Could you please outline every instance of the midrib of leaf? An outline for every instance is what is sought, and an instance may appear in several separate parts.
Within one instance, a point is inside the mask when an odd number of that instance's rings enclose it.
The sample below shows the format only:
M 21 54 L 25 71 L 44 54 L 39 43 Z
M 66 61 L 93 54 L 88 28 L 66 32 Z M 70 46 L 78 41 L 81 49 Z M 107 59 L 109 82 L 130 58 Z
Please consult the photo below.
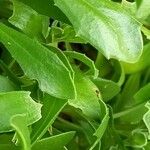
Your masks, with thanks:
M 29 56 L 29 58 L 31 58 L 35 61 L 34 64 L 36 64 L 35 67 L 37 70 L 39 69 L 37 64 L 41 65 L 40 66 L 40 68 L 47 68 L 49 75 L 50 76 L 52 81 L 51 85 L 55 84 L 58 91 L 59 90 L 60 90 L 60 82 L 53 79 L 55 78 L 51 72 L 48 70 L 52 69 L 47 67 L 48 65 L 51 66 L 52 66 L 53 71 L 55 70 L 55 66 L 49 63 L 48 58 L 45 65 L 44 59 L 42 60 L 38 60 L 39 57 L 43 58 L 37 52 L 39 51 L 35 50 L 34 50 L 34 54 L 35 53 L 39 56 L 37 57 L 32 55 L 32 51 L 30 52 L 27 50 L 17 42 L 17 39 L 20 38 L 15 36 L 16 40 L 14 40 L 12 35 L 10 35 L 0 28 L 0 32 L 6 37 L 7 37 L 8 40 L 4 40 L 4 43 L 8 43 L 7 44 L 8 49 L 11 45 L 12 42 L 14 46 L 15 45 L 24 52 L 25 55 Z M 34 40 L 32 41 L 34 42 L 30 44 L 33 45 L 35 44 L 36 46 L 34 49 L 36 49 L 37 48 L 37 45 L 44 49 L 45 50 L 45 54 L 43 55 L 47 56 L 49 52 L 51 56 L 56 58 L 59 60 L 57 61 L 53 59 L 53 60 L 57 65 L 59 64 L 65 73 L 68 74 L 68 80 L 71 84 L 72 82 L 73 89 L 75 89 L 74 83 L 70 73 L 68 69 L 59 58 L 56 54 L 52 52 L 45 47 L 41 45 L 41 44 Z M 24 73 L 28 76 L 33 79 L 36 79 L 38 81 L 39 85 L 43 90 L 51 95 L 61 98 L 66 99 L 65 95 L 60 97 L 60 94 L 58 97 L 58 92 L 57 93 L 55 89 L 53 92 L 49 92 L 49 90 L 43 89 L 43 85 L 41 81 L 40 79 L 39 81 L 39 73 L 40 72 L 36 73 L 38 76 L 37 78 L 34 73 L 29 72 L 28 70 L 26 71 L 24 63 L 20 62 L 21 55 L 20 54 L 20 50 L 19 52 L 13 51 L 15 50 L 11 50 L 9 51 L 13 54 L 11 55 L 17 57 L 19 56 L 15 56 L 19 54 L 20 56 L 19 61 L 20 64 L 22 64 Z M 4 26 L 3 23 L 0 23 L 3 27 Z M 26 44 L 26 40 L 25 42 L 22 44 Z M 27 46 L 27 49 L 29 49 L 29 46 Z M 46 78 L 44 75 L 46 74 L 44 74 L 42 75 Z M 8 42 L 9 43 L 11 44 L 9 46 Z M 44 72 L 46 71 L 44 70 L 43 70 Z M 10 43 L 9 40 L 11 41 Z M 57 71 L 57 66 L 56 69 Z M 26 63 L 28 63 L 27 61 Z M 75 93 L 75 90 L 74 91 Z
M 37 64 L 40 63 L 44 67 L 45 67 L 44 64 L 42 63 L 43 62 L 38 60 L 36 57 L 33 57 L 33 55 L 29 51 L 26 51 L 26 49 L 24 47 L 20 46 L 20 44 L 14 40 L 13 40 L 13 38 L 10 37 L 9 35 L 2 30 L 0 28 L 1 32 L 3 32 L 3 34 L 5 34 L 5 36 L 7 36 L 9 39 L 11 39 L 17 46 L 20 47 L 26 54 L 33 58 L 32 59 L 34 59 L 37 62 Z M 70 75 L 70 73 L 67 68 L 60 60 L 61 65 L 63 65 L 63 67 L 66 69 L 66 71 L 69 73 L 69 75 Z M 53 55 L 53 56 L 57 56 L 56 54 L 52 53 L 49 51 L 51 53 L 51 55 Z M 71 79 L 71 76 L 70 76 L 70 79 Z M 46 51 L 46 48 L 45 51 Z M 8 41 L 9 42 L 9 41 Z M 48 50 L 47 50 L 48 51 Z

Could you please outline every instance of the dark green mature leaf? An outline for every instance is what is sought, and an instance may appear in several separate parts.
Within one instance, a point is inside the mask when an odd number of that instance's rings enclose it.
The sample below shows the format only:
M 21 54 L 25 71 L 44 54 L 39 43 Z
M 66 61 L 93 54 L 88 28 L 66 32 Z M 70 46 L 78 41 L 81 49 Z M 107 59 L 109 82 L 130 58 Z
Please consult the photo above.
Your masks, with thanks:
M 4 44 L 11 54 L 17 61 L 20 65 L 24 71 L 26 75 L 32 79 L 36 79 L 37 80 L 42 91 L 44 91 L 51 95 L 55 96 L 59 98 L 63 98 L 65 99 L 70 98 L 74 99 L 75 97 L 75 89 L 74 84 L 69 71 L 62 62 L 57 56 L 57 55 L 47 49 L 36 41 L 35 41 L 7 26 L 1 23 L 0 24 L 0 41 Z M 33 65 L 30 64 L 32 63 Z
M 14 138 L 18 138 L 15 140 L 17 140 L 17 144 L 18 142 L 21 146 L 23 150 L 31 150 L 30 135 L 29 130 L 27 126 L 28 124 L 27 125 L 27 120 L 26 115 L 22 114 L 19 114 L 15 115 L 11 118 L 10 123 L 12 127 L 16 130 L 16 137 Z
M 39 14 L 34 10 L 28 6 L 21 2 L 17 0 L 13 0 L 13 15 L 9 18 L 9 22 L 15 26 L 20 29 L 25 33 L 30 36 L 30 37 L 39 39 L 40 40 L 44 40 L 44 37 L 46 37 L 48 32 L 49 20 L 50 19 L 46 16 L 41 15 Z M 43 34 L 44 29 L 45 31 Z
M 34 143 L 41 138 L 52 124 L 60 112 L 67 102 L 67 100 L 59 99 L 46 94 L 43 99 L 42 116 L 42 117 L 39 121 L 34 124 L 32 129 L 31 138 L 32 144 Z
M 40 150 L 38 149 L 47 150 L 65 150 L 64 146 L 72 139 L 75 133 L 76 132 L 71 131 L 73 132 L 68 132 L 57 135 L 47 138 L 41 140 L 36 143 L 32 148 L 32 150 Z
M 52 0 L 44 0 L 44 2 L 40 0 L 21 0 L 22 2 L 31 7 L 39 13 L 43 15 L 45 15 L 49 17 L 51 17 L 58 20 L 68 23 L 69 23 L 69 22 L 66 16 L 55 6 L 54 5 L 54 1 Z
M 25 114 L 27 117 L 27 124 L 30 125 L 37 121 L 41 118 L 41 104 L 37 103 L 31 99 L 32 98 L 28 95 L 30 94 L 29 92 L 21 91 L 16 91 L 12 92 L 0 93 L 0 128 L 0 133 L 4 132 L 8 132 L 13 130 L 10 124 L 10 120 L 14 115 L 19 114 Z M 6 112 L 7 111 L 9 112 Z
M 120 5 L 106 0 L 107 1 L 90 0 L 84 1 L 86 0 L 75 0 L 77 1 L 71 0 L 54 0 L 56 4 L 66 15 L 70 20 L 73 25 L 78 36 L 79 36 L 90 43 L 91 44 L 104 54 L 107 58 L 116 58 L 123 61 L 128 62 L 136 62 L 139 58 L 142 52 L 142 37 L 140 31 L 140 24 L 125 11 L 127 10 L 123 10 Z
M 8 78 L 1 75 L 0 76 L 0 92 L 6 92 L 13 91 L 17 89 L 16 85 L 8 79 Z
M 0 137 L 0 149 L 3 150 L 10 150 L 8 149 L 13 150 L 20 150 L 20 147 L 19 146 L 15 146 L 15 145 L 12 141 L 13 135 L 15 134 L 11 133 L 13 134 L 1 134 Z

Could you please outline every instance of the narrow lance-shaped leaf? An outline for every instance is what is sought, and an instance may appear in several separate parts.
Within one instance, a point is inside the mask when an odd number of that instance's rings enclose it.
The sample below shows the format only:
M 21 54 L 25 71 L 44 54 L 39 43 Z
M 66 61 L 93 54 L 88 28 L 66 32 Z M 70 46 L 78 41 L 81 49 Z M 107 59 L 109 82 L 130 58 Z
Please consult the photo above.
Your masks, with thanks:
M 39 121 L 34 124 L 32 129 L 31 136 L 31 141 L 33 145 L 37 140 L 38 140 L 45 134 L 48 129 L 52 124 L 56 118 L 67 102 L 67 100 L 59 99 L 51 96 L 47 94 L 45 94 L 43 98 L 42 116 L 42 117 Z
M 70 98 L 74 99 L 75 97 L 75 88 L 69 71 L 63 63 L 57 56 L 57 55 L 52 52 L 46 48 L 36 41 L 29 38 L 25 35 L 1 23 L 0 24 L 0 41 L 4 44 L 11 54 L 17 61 L 24 71 L 26 75 L 32 79 L 36 79 L 37 80 L 42 91 L 59 98 L 63 98 L 66 99 Z
M 56 150 L 65 150 L 64 146 L 72 139 L 75 133 L 76 132 L 70 131 L 72 132 L 68 132 L 57 135 L 47 138 L 43 139 L 39 141 L 34 145 L 33 144 L 32 150 L 40 150 L 38 149 L 47 150 L 51 150 L 49 149 Z
M 7 77 L 0 75 L 0 92 L 6 92 L 13 91 L 17 89 L 16 85 L 7 78 Z
M 127 10 L 123 10 L 119 4 L 114 3 L 110 1 L 88 0 L 75 0 L 77 1 L 71 0 L 54 0 L 56 4 L 66 15 L 70 20 L 74 27 L 77 34 L 77 36 L 79 36 L 83 39 L 91 44 L 95 47 L 101 52 L 109 59 L 110 58 L 114 58 L 127 62 L 132 62 L 132 63 L 137 61 L 142 53 L 142 38 L 140 30 L 140 24 L 125 11 Z

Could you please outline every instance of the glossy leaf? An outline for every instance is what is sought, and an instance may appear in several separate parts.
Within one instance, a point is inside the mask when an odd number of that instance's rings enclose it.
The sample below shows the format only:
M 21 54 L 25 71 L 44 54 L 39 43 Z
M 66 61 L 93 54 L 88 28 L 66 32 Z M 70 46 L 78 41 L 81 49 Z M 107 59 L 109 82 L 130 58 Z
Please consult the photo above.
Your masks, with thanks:
M 64 146 L 72 139 L 75 133 L 76 132 L 67 132 L 65 133 L 64 133 L 57 135 L 47 138 L 41 140 L 36 143 L 32 148 L 32 150 L 37 150 L 41 149 L 46 150 L 52 150 L 50 149 L 55 150 L 65 150 Z
M 136 62 L 139 58 L 142 52 L 142 39 L 140 31 L 140 24 L 133 18 L 124 10 L 122 9 L 120 5 L 109 1 L 87 0 L 88 1 L 80 0 L 75 0 L 77 1 L 69 0 L 54 0 L 56 4 L 66 15 L 70 20 L 73 25 L 78 36 L 79 36 L 91 44 L 104 54 L 108 59 L 110 58 L 114 58 L 127 62 L 132 62 L 130 63 Z
M 33 125 L 32 133 L 31 134 L 31 138 L 32 144 L 34 143 L 42 137 L 46 132 L 50 126 L 51 126 L 58 115 L 67 102 L 67 100 L 60 99 L 53 97 L 49 95 L 45 95 L 43 99 L 42 116 L 42 118 L 37 122 Z
M 9 22 L 21 30 L 28 35 L 33 38 L 36 38 L 40 40 L 44 40 L 44 36 L 45 38 L 48 32 L 49 18 L 45 16 L 39 14 L 34 10 L 28 6 L 21 2 L 17 0 L 13 0 L 13 15 L 9 18 Z M 45 30 L 45 33 L 42 32 Z
M 24 71 L 26 75 L 32 79 L 36 79 L 37 80 L 42 91 L 46 92 L 51 95 L 61 98 L 67 99 L 68 98 L 75 98 L 75 90 L 74 86 L 73 81 L 71 78 L 69 70 L 65 67 L 61 60 L 57 57 L 57 55 L 53 53 L 43 46 L 37 42 L 33 40 L 11 28 L 1 23 L 0 24 L 0 39 L 3 44 L 4 44 L 11 54 L 17 61 L 20 65 Z M 34 63 L 32 64 L 34 65 L 30 65 L 30 62 Z
M 25 114 L 27 117 L 27 124 L 30 125 L 37 121 L 41 118 L 41 107 L 42 105 L 33 101 L 31 97 L 28 95 L 30 94 L 29 92 L 21 91 L 16 91 L 12 92 L 0 93 L 0 128 L 0 133 L 4 132 L 8 132 L 13 130 L 10 124 L 10 120 L 14 115 L 21 114 Z M 5 112 L 8 111 L 8 113 Z

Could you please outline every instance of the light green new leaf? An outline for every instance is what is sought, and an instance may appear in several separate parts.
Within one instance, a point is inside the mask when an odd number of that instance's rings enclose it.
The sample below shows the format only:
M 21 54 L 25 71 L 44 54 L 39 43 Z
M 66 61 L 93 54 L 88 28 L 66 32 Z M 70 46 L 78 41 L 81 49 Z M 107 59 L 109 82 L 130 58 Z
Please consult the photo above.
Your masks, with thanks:
M 64 52 L 66 56 L 71 57 L 80 61 L 87 65 L 90 69 L 90 70 L 92 73 L 94 78 L 97 78 L 99 73 L 98 69 L 96 69 L 94 62 L 84 54 L 79 53 L 74 51 L 66 51 Z
M 13 91 L 17 89 L 16 85 L 8 79 L 8 78 L 1 75 L 0 76 L 0 92 L 6 92 Z
M 76 132 L 70 131 L 72 132 L 68 132 L 57 135 L 47 138 L 43 139 L 39 141 L 34 145 L 33 144 L 32 150 L 40 150 L 38 149 L 47 150 L 65 150 L 64 146 L 72 139 L 75 133 Z
M 31 97 L 29 96 L 30 94 L 29 92 L 21 91 L 16 91 L 12 92 L 0 93 L 0 128 L 0 133 L 4 132 L 8 132 L 13 130 L 10 124 L 10 120 L 14 115 L 19 114 L 25 114 L 27 117 L 27 124 L 30 125 L 37 121 L 41 118 L 41 107 L 42 105 L 33 101 Z
M 34 10 L 32 8 L 17 0 L 13 0 L 13 15 L 9 18 L 9 22 L 21 30 L 28 35 L 33 38 L 36 38 L 40 40 L 44 40 L 44 36 L 45 38 L 48 32 L 49 20 L 50 19 L 46 16 L 44 16 L 39 14 Z M 42 32 L 45 30 L 45 33 Z
M 29 130 L 27 126 L 27 120 L 26 115 L 22 114 L 17 114 L 19 115 L 15 115 L 11 118 L 10 123 L 12 127 L 16 130 L 16 134 L 15 137 L 16 135 L 15 139 L 16 137 L 15 141 L 16 139 L 18 144 L 19 142 L 19 146 L 20 144 L 22 148 L 24 150 L 31 150 L 31 148 L 30 135 Z
M 67 102 L 67 100 L 59 99 L 46 94 L 43 98 L 42 116 L 42 118 L 37 122 L 33 125 L 31 136 L 31 140 L 32 144 L 33 144 L 43 136 L 48 129 L 52 124 L 56 118 Z
M 133 18 L 128 14 L 126 10 L 122 9 L 120 5 L 110 1 L 105 0 L 101 1 L 97 0 L 75 0 L 77 1 L 71 0 L 54 0 L 54 1 L 59 8 L 63 11 L 70 20 L 73 25 L 78 36 L 79 36 L 83 39 L 91 44 L 105 55 L 108 59 L 111 58 L 115 58 L 123 61 L 132 63 L 137 61 L 142 53 L 142 38 L 140 30 L 140 24 Z
M 36 41 L 29 38 L 25 35 L 1 23 L 0 24 L 0 40 L 5 46 L 11 54 L 17 61 L 22 68 L 25 74 L 32 79 L 36 79 L 37 80 L 42 91 L 59 98 L 67 99 L 70 98 L 74 99 L 75 97 L 75 88 L 69 71 L 63 63 L 57 56 L 57 55 L 50 51 L 46 48 Z

